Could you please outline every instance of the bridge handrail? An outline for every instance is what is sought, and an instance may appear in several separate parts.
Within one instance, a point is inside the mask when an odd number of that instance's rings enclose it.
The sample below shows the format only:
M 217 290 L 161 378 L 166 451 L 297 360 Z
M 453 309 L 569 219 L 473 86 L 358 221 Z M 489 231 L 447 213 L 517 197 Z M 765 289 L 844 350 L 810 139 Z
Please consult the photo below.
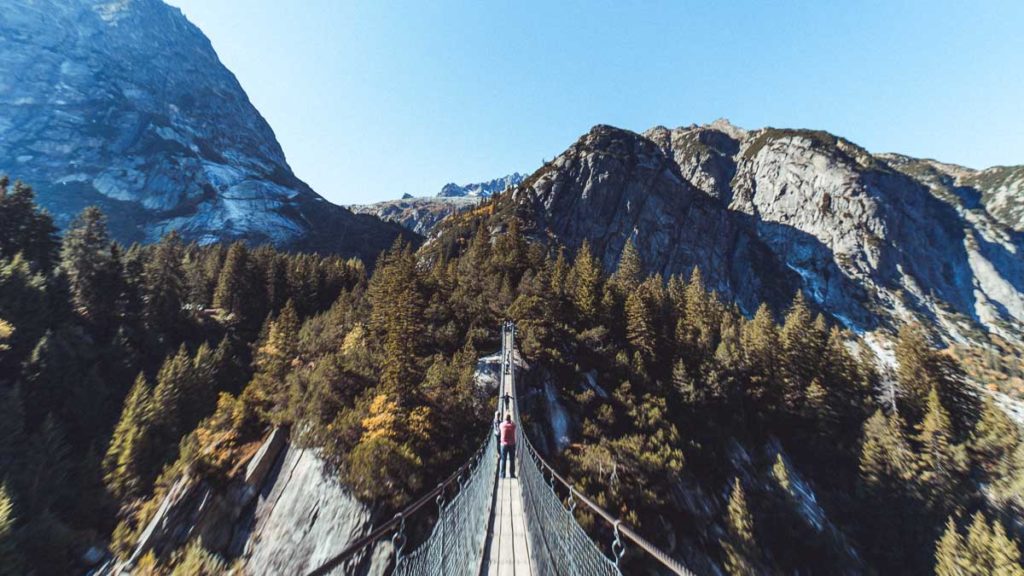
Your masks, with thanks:
M 523 442 L 530 456 L 569 492 L 572 497 L 577 499 L 584 504 L 614 529 L 617 543 L 620 534 L 632 542 L 662 564 L 667 569 L 680 576 L 696 576 L 692 572 L 643 537 L 577 489 L 548 463 L 533 446 L 524 429 L 518 435 Z M 517 421 L 521 423 L 516 386 L 512 385 L 513 407 Z
M 489 430 L 481 445 L 472 456 L 448 477 L 434 488 L 398 512 L 395 516 L 366 535 L 351 543 L 343 550 L 312 571 L 308 572 L 306 576 L 325 576 L 364 549 L 389 535 L 397 536 L 401 534 L 403 539 L 404 521 L 432 501 L 436 502 L 441 495 L 446 493 L 448 488 L 454 484 L 462 488 L 461 480 L 467 473 L 472 475 L 475 466 L 481 462 L 481 458 L 489 451 L 493 434 Z M 502 401 L 501 394 L 501 387 L 499 383 L 497 400 L 499 409 Z M 505 350 L 501 349 L 502 361 L 500 370 L 504 371 Z
M 465 473 L 472 470 L 488 447 L 490 438 L 486 437 L 482 445 L 472 456 L 447 478 L 431 490 L 395 514 L 395 516 L 366 535 L 349 544 L 345 549 L 314 570 L 309 572 L 306 576 L 325 576 L 360 551 L 368 546 L 397 531 L 402 525 L 405 520 L 433 501 L 441 494 L 447 492 L 447 488 L 458 483 Z

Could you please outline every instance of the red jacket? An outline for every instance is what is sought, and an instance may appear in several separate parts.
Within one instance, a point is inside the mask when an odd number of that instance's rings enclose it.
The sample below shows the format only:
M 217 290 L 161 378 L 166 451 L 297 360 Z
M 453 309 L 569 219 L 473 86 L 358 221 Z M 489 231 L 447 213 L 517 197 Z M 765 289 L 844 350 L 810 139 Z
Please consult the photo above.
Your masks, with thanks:
M 505 421 L 499 426 L 500 434 L 500 445 L 516 445 L 516 440 L 515 436 L 516 426 L 513 422 Z

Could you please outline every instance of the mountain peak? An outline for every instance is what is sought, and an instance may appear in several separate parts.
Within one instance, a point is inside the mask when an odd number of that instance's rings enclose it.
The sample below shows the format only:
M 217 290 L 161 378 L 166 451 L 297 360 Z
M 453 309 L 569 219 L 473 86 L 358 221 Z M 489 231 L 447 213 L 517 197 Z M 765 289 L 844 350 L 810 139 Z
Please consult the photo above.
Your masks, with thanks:
M 113 0 L 39 1 L 0 0 L 0 78 L 14 79 L 0 91 L 0 107 L 6 112 L 0 126 L 0 171 L 34 186 L 39 202 L 51 212 L 61 227 L 86 206 L 97 205 L 108 214 L 112 235 L 123 242 L 152 242 L 170 230 L 178 230 L 184 238 L 204 242 L 237 239 L 286 247 L 334 251 L 372 258 L 391 243 L 401 228 L 358 217 L 324 200 L 292 172 L 271 127 L 253 106 L 235 76 L 221 64 L 207 37 L 177 9 L 156 0 Z
M 501 192 L 508 188 L 516 186 L 524 180 L 525 175 L 515 172 L 509 175 L 484 182 L 461 185 L 454 183 L 449 183 L 444 186 L 437 196 L 441 197 L 464 197 L 485 198 Z
M 736 139 L 740 139 L 746 136 L 748 132 L 744 129 L 734 125 L 728 119 L 724 118 L 719 118 L 707 125 L 707 127 L 724 133 Z

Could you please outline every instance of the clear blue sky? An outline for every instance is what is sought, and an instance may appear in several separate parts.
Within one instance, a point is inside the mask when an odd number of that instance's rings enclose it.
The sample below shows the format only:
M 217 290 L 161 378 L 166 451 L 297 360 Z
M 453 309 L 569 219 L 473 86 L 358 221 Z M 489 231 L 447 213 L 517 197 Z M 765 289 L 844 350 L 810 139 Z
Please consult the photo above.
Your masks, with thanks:
M 357 4 L 338 0 L 169 0 L 202 29 L 275 131 L 295 172 L 330 200 L 343 204 L 436 193 L 446 181 L 466 183 L 532 169 L 561 152 L 594 124 L 605 123 L 641 131 L 654 125 L 681 126 L 725 117 L 745 129 L 766 126 L 824 129 L 844 136 L 875 152 L 894 151 L 977 167 L 1024 162 L 1024 2 L 926 2 L 876 1 L 838 2 L 582 1 L 368 1 Z

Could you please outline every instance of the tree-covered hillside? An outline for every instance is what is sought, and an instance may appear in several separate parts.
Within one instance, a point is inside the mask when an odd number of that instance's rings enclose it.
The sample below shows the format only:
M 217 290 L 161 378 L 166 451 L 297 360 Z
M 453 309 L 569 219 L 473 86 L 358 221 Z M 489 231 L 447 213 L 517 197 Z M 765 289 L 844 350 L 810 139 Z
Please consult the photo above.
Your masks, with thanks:
M 295 441 L 318 449 L 353 493 L 386 514 L 413 499 L 461 464 L 487 432 L 491 407 L 472 379 L 477 357 L 496 348 L 499 322 L 511 317 L 519 327 L 521 351 L 531 366 L 526 385 L 553 393 L 524 393 L 524 425 L 541 446 L 551 434 L 546 409 L 556 403 L 570 416 L 569 444 L 548 454 L 580 489 L 701 574 L 719 567 L 731 574 L 790 573 L 1019 574 L 1024 451 L 1021 432 L 995 404 L 969 393 L 955 360 L 931 347 L 927 327 L 911 325 L 901 330 L 896 347 L 898 370 L 887 374 L 855 336 L 834 326 L 797 292 L 786 311 L 761 307 L 751 319 L 704 287 L 701 270 L 669 278 L 650 276 L 631 243 L 609 274 L 584 244 L 576 253 L 523 236 L 517 218 L 506 223 L 493 216 L 488 204 L 461 217 L 450 234 L 418 251 L 399 243 L 379 257 L 371 275 L 360 261 L 281 252 L 265 247 L 185 244 L 172 233 L 154 245 L 125 247 L 109 240 L 102 212 L 87 208 L 59 240 L 48 217 L 36 209 L 29 187 L 3 182 L 0 207 L 0 572 L 58 574 L 81 570 L 80 559 L 89 546 L 106 546 L 125 559 L 175 479 L 186 473 L 225 487 L 273 426 L 288 429 Z M 195 540 L 176 550 L 139 558 L 136 573 L 210 574 L 230 569 L 234 559 Z M 641 557 L 627 557 L 632 572 L 646 569 Z M 580 523 L 595 532 L 601 529 L 580 510 Z

